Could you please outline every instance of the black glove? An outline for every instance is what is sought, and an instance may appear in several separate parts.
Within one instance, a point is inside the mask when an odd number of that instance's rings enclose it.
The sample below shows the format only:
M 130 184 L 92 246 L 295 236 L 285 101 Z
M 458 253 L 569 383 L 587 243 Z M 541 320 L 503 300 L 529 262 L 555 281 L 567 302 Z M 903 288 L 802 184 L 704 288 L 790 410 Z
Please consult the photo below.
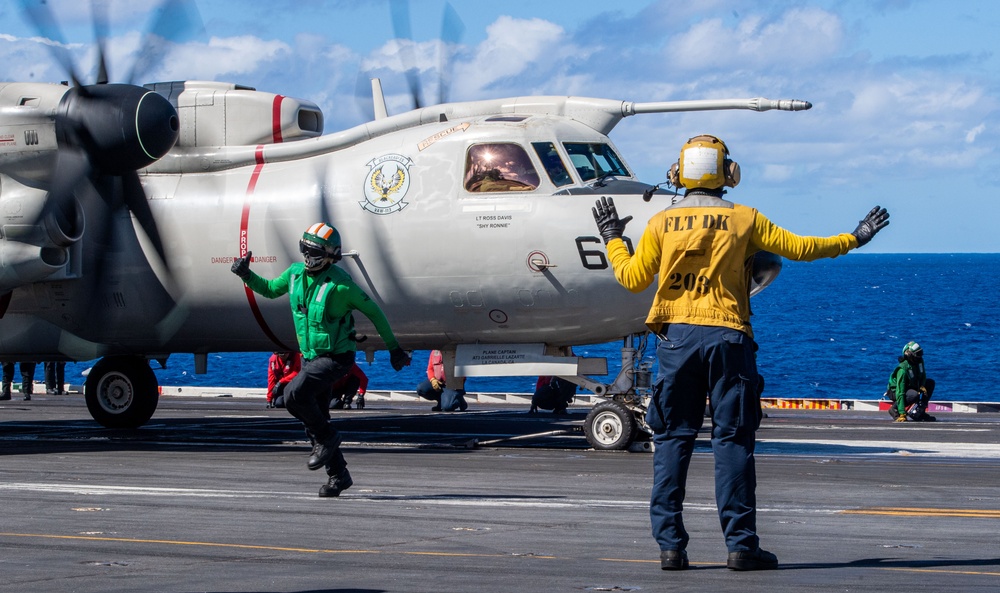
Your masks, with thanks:
M 611 240 L 617 238 L 621 238 L 626 225 L 632 218 L 632 216 L 628 216 L 623 219 L 619 219 L 614 203 L 613 199 L 608 197 L 603 197 L 595 203 L 597 204 L 592 210 L 594 218 L 604 242 L 606 244 Z
M 390 351 L 390 361 L 391 365 L 395 371 L 400 371 L 405 366 L 410 366 L 411 358 L 401 347 L 396 347 Z
M 242 279 L 245 279 L 249 277 L 251 273 L 250 268 L 250 263 L 252 255 L 252 252 L 248 251 L 244 257 L 235 259 L 231 267 L 231 271 Z
M 875 206 L 868 214 L 865 218 L 860 221 L 857 227 L 852 233 L 856 238 L 860 247 L 868 243 L 874 237 L 876 233 L 889 224 L 889 215 L 886 209 Z

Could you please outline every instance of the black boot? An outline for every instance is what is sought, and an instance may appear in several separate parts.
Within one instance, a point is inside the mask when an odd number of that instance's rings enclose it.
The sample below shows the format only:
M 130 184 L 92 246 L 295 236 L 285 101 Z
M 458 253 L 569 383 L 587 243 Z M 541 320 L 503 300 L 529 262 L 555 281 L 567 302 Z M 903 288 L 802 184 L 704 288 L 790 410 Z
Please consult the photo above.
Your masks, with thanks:
M 742 571 L 773 570 L 778 568 L 778 560 L 774 554 L 759 548 L 754 551 L 737 551 L 728 553 L 727 568 L 731 570 Z
M 346 467 L 340 473 L 330 476 L 327 484 L 320 487 L 318 497 L 335 497 L 339 496 L 341 492 L 349 488 L 353 485 L 353 480 Z
M 333 457 L 337 449 L 341 443 L 341 438 L 338 432 L 322 441 L 317 440 L 313 447 L 312 453 L 307 463 L 308 469 L 315 470 L 326 465 Z
M 0 400 L 11 400 L 11 383 L 3 383 L 0 389 Z
M 688 569 L 689 565 L 688 557 L 685 550 L 662 550 L 660 557 L 662 570 L 684 570 Z

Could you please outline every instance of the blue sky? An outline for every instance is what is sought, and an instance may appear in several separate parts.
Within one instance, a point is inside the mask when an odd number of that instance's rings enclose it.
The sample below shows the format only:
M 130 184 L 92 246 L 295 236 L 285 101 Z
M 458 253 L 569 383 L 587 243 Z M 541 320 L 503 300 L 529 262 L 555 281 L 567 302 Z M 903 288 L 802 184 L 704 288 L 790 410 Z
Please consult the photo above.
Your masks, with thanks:
M 662 1 L 514 0 L 495 2 L 453 0 L 464 31 L 455 47 L 450 100 L 470 100 L 535 94 L 588 96 L 640 101 L 749 97 L 805 99 L 815 105 L 810 112 L 718 112 L 644 115 L 625 119 L 610 135 L 641 180 L 659 183 L 687 137 L 708 132 L 724 138 L 742 169 L 743 181 L 728 197 L 756 207 L 775 222 L 798 234 L 823 235 L 849 231 L 870 207 L 878 203 L 890 209 L 893 223 L 864 250 L 868 252 L 999 252 L 1000 241 L 994 229 L 1000 214 L 1000 56 L 1000 2 L 961 0 L 666 0 Z M 325 111 L 327 132 L 362 123 L 368 117 L 354 91 L 360 73 L 375 73 L 384 84 L 391 114 L 407 109 L 410 99 L 386 0 L 203 0 L 196 3 L 197 26 L 162 61 L 145 72 L 141 81 L 194 79 L 230 81 L 315 102 Z M 0 0 L 0 81 L 54 81 L 65 79 L 14 0 Z M 421 71 L 426 102 L 436 99 L 443 0 L 410 0 L 415 61 Z M 135 60 L 134 51 L 151 15 L 144 2 L 109 0 L 111 79 L 123 79 Z M 85 73 L 93 57 L 89 4 L 78 0 L 51 0 L 69 48 Z

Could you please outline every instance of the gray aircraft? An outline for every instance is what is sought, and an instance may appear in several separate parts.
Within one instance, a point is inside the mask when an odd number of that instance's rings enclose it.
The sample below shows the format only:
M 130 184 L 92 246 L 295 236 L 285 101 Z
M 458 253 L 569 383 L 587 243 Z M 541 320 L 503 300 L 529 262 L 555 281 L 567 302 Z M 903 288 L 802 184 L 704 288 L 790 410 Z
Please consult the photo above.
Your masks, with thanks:
M 206 372 L 209 352 L 297 350 L 287 301 L 259 299 L 228 271 L 235 257 L 253 251 L 253 269 L 265 277 L 275 276 L 300 257 L 295 249 L 302 232 L 314 222 L 328 221 L 341 231 L 345 258 L 340 264 L 381 306 L 405 349 L 442 349 L 455 384 L 468 376 L 559 375 L 605 398 L 589 413 L 584 430 L 595 448 L 624 449 L 643 431 L 649 369 L 639 361 L 651 293 L 631 294 L 616 283 L 590 210 L 596 198 L 612 196 L 620 211 L 643 221 L 671 202 L 671 193 L 639 181 L 608 135 L 622 118 L 643 114 L 725 109 L 797 111 L 811 107 L 806 101 L 755 99 L 648 102 L 562 96 L 530 96 L 432 105 L 389 116 L 378 79 L 372 81 L 373 120 L 352 128 L 323 134 L 323 113 L 314 103 L 235 84 L 201 81 L 113 84 L 102 74 L 92 85 L 80 82 L 63 56 L 70 84 L 0 83 L 0 360 L 97 360 L 85 384 L 85 396 L 91 416 L 106 427 L 138 427 L 152 418 L 159 391 L 150 360 L 164 364 L 173 353 L 194 353 L 197 372 Z M 588 377 L 607 373 L 606 360 L 572 357 L 571 346 L 623 340 L 621 374 L 609 385 Z M 754 291 L 764 287 L 780 270 L 780 257 L 759 253 L 754 264 Z M 383 345 L 362 316 L 357 329 L 369 338 L 358 345 L 371 358 Z M 46 23 L 44 3 L 28 3 L 37 22 Z

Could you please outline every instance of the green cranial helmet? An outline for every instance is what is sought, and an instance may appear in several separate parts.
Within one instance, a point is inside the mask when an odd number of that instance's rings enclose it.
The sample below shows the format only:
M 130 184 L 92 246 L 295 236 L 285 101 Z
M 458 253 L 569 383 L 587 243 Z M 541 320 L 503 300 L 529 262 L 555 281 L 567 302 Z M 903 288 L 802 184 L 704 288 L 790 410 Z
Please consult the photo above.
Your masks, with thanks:
M 310 241 L 332 251 L 341 248 L 341 238 L 339 232 L 333 227 L 324 223 L 316 223 L 308 228 L 303 234 L 303 240 Z
M 908 356 L 917 358 L 922 357 L 923 351 L 921 347 L 918 343 L 914 341 L 910 341 L 903 347 L 902 354 L 904 357 Z
M 314 271 L 325 267 L 328 263 L 339 261 L 341 257 L 341 240 L 339 232 L 333 227 L 324 223 L 316 223 L 307 229 L 299 243 L 300 252 L 304 255 L 307 270 Z

